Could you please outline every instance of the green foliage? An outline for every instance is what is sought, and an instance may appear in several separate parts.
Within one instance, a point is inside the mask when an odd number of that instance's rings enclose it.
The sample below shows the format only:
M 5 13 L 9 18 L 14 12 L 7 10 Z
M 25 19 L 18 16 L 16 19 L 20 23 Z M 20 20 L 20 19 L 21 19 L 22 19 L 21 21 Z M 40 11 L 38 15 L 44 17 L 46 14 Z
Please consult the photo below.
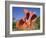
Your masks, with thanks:
M 34 23 L 35 28 L 33 29 L 37 29 L 35 30 L 40 29 L 40 17 L 41 16 L 37 17 L 36 21 Z
M 36 22 L 38 25 L 37 26 L 39 30 L 40 28 L 40 17 L 38 17 L 36 21 Z
M 16 22 L 13 22 L 12 25 L 13 30 L 16 29 Z

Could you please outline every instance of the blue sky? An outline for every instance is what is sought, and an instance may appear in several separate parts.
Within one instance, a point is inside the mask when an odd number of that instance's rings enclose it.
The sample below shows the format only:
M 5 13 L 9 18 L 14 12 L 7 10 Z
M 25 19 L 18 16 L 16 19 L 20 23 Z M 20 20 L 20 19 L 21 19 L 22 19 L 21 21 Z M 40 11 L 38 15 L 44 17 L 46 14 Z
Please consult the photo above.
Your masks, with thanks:
M 40 8 L 32 8 L 20 7 L 12 7 L 12 16 L 17 20 L 19 20 L 23 15 L 24 17 L 24 12 L 23 11 L 24 9 L 28 9 L 30 11 L 35 12 L 37 16 L 40 16 Z

